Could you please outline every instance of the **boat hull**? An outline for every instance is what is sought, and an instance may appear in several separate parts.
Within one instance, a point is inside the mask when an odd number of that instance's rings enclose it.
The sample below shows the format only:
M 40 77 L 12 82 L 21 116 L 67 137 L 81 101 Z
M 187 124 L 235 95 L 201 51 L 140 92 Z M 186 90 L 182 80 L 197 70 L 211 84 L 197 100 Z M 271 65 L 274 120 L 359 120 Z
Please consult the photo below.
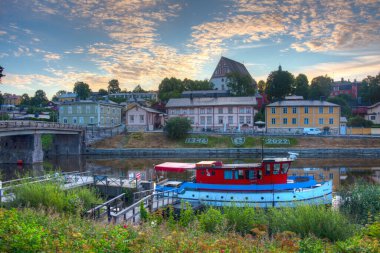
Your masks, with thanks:
M 320 184 L 316 184 L 310 187 L 304 188 L 297 188 L 281 190 L 254 190 L 237 191 L 212 189 L 208 189 L 196 187 L 190 187 L 186 185 L 177 189 L 178 193 L 178 197 L 180 200 L 192 202 L 197 201 L 205 205 L 216 206 L 239 206 L 244 207 L 244 206 L 265 208 L 274 207 L 292 207 L 305 204 L 312 205 L 332 204 L 332 181 L 328 181 Z

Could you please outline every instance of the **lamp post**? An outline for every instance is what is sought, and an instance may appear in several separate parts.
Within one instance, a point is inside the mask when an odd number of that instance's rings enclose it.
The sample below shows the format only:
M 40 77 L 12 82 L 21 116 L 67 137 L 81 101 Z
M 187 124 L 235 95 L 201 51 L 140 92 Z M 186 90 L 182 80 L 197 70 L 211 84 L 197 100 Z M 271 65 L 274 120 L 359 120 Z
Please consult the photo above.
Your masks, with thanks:
M 263 140 L 264 129 L 261 129 L 261 158 L 263 161 L 263 146 L 264 138 Z M 265 126 L 265 122 L 261 121 L 256 121 L 255 124 L 257 126 L 260 128 L 266 127 Z

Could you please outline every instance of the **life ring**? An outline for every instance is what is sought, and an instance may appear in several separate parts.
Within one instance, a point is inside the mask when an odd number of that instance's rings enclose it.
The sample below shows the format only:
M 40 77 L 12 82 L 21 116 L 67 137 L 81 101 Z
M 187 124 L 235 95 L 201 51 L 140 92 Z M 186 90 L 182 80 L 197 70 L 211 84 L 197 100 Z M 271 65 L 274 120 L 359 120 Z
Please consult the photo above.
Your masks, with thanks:
M 296 188 L 295 187 L 294 192 L 301 192 L 303 190 L 300 188 Z

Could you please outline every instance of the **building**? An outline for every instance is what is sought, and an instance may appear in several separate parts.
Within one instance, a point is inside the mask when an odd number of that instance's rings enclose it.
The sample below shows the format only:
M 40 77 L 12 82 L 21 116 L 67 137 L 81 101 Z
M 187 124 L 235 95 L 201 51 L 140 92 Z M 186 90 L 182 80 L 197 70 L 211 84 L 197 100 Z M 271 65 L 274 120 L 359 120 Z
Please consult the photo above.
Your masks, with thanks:
M 136 103 L 134 103 L 127 106 L 126 115 L 125 120 L 126 118 L 126 126 L 127 130 L 132 131 L 139 131 L 141 130 L 146 131 L 150 131 L 162 128 L 164 124 L 164 116 L 165 114 L 161 112 L 151 108 L 144 107 Z
M 65 102 L 73 102 L 77 100 L 77 94 L 75 93 L 70 92 L 63 94 L 58 97 L 58 102 L 62 103 Z
M 375 124 L 380 124 L 380 102 L 377 103 L 373 105 L 367 107 L 367 114 L 365 115 L 365 119 L 372 121 Z
M 253 129 L 254 125 L 254 117 L 257 111 L 256 108 L 257 104 L 256 97 L 250 96 L 252 97 L 207 97 L 185 98 L 173 98 L 169 100 L 166 106 L 169 119 L 175 117 L 185 117 L 190 120 L 193 130 L 198 131 L 219 131 L 223 132 L 230 131 L 240 131 Z
M 140 92 L 142 93 L 134 92 L 127 92 L 125 93 L 119 93 L 109 94 L 108 97 L 111 98 L 124 99 L 127 103 L 144 102 L 148 100 L 156 101 L 158 96 L 156 92 Z
M 266 105 L 266 125 L 268 133 L 302 133 L 304 128 L 320 128 L 322 131 L 327 128 L 328 128 L 331 134 L 339 134 L 340 118 L 340 106 L 329 102 L 316 100 L 284 100 Z
M 110 127 L 117 126 L 121 124 L 121 116 L 122 106 L 119 105 L 111 101 L 101 101 L 83 100 L 76 101 L 61 103 L 59 106 L 59 122 L 61 123 L 78 125 L 89 126 L 106 127 Z
M 250 74 L 246 68 L 243 64 L 225 57 L 221 57 L 221 58 L 218 64 L 213 73 L 212 77 L 210 78 L 210 82 L 214 84 L 214 89 L 219 90 L 230 90 L 227 86 L 228 80 L 227 75 L 230 73 L 237 73 L 245 76 L 249 76 L 252 80 L 252 85 L 255 85 L 253 79 Z
M 333 83 L 332 88 L 332 92 L 331 90 L 330 96 L 333 97 L 343 94 L 349 95 L 355 99 L 359 98 L 358 97 L 358 90 L 360 83 L 358 83 L 355 79 L 353 83 L 349 80 L 345 81 L 342 77 L 341 81 L 337 81 Z
M 13 94 L 5 93 L 4 93 L 3 97 L 4 101 L 3 104 L 6 105 L 13 105 L 15 106 L 20 105 L 22 98 L 21 96 Z

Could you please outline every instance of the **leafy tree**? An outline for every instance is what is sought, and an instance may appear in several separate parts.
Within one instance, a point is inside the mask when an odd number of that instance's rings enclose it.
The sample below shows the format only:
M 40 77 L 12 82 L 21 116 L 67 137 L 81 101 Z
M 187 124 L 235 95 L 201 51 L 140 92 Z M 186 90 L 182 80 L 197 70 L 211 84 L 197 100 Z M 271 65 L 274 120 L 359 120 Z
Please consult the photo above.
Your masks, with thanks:
M 30 104 L 31 99 L 30 98 L 28 94 L 24 93 L 21 97 L 21 100 L 20 105 L 25 106 L 29 106 Z
M 0 93 L 0 105 L 3 105 L 4 102 L 4 98 L 1 92 Z
M 108 87 L 108 92 L 109 94 L 120 93 L 121 91 L 120 87 L 119 86 L 119 81 L 115 79 L 113 79 L 107 84 L 109 84 Z
M 268 95 L 268 99 L 271 101 L 279 99 L 283 99 L 286 95 L 290 94 L 292 90 L 292 86 L 294 82 L 294 77 L 290 72 L 281 70 L 283 69 L 279 65 L 279 69 L 276 71 L 272 71 L 269 75 L 267 79 L 266 95 L 267 94 Z
M 99 89 L 98 93 L 100 97 L 101 96 L 105 96 L 109 94 L 108 93 L 107 90 L 103 89 Z
M 373 124 L 373 122 L 368 120 L 366 120 L 362 117 L 360 116 L 356 116 L 349 119 L 347 125 L 353 127 L 371 127 Z
M 133 92 L 138 93 L 145 93 L 146 91 L 139 85 L 138 85 L 134 88 Z
M 247 96 L 254 95 L 256 92 L 256 88 L 255 90 L 256 85 L 257 85 L 255 80 L 253 79 L 248 75 L 242 75 L 238 73 L 234 72 L 232 72 L 227 74 L 227 86 L 235 96 Z
M 67 94 L 67 91 L 63 90 L 60 90 L 57 92 L 56 93 L 52 98 L 53 101 L 58 101 L 58 98 L 64 94 Z
M 258 90 L 259 94 L 263 94 L 264 93 L 266 88 L 266 84 L 265 81 L 261 80 L 260 80 L 257 85 L 258 86 Z
M 311 85 L 309 91 L 309 99 L 319 100 L 322 97 L 328 98 L 329 97 L 332 90 L 332 87 L 333 79 L 332 79 L 326 75 L 324 76 L 320 76 L 316 77 L 312 80 Z
M 380 102 L 380 72 L 377 76 L 373 77 L 374 76 L 369 76 L 363 80 L 361 87 L 362 85 L 362 88 L 358 90 L 361 97 L 362 95 L 363 100 L 367 101 L 371 105 Z
M 79 98 L 80 99 L 84 100 L 88 98 L 90 96 L 91 90 L 88 84 L 83 82 L 76 82 L 74 86 L 73 92 L 74 91 L 76 93 Z
M 47 105 L 48 101 L 46 94 L 43 90 L 37 90 L 35 93 L 34 97 L 32 97 L 30 101 L 30 105 L 38 107 L 45 107 L 43 106 Z
M 299 96 L 303 96 L 304 99 L 308 99 L 309 85 L 308 79 L 306 75 L 302 74 L 299 74 L 296 78 L 294 83 L 294 87 L 293 94 Z
M 159 86 L 158 95 L 159 99 L 163 101 L 167 101 L 171 98 L 177 98 L 181 97 L 181 93 L 184 91 L 184 87 L 183 82 L 179 79 L 173 77 L 171 78 L 166 78 L 162 80 Z
M 2 73 L 4 69 L 1 65 L 0 68 L 0 81 L 1 83 L 1 78 L 5 76 L 3 73 Z
M 341 106 L 341 115 L 347 118 L 351 117 L 352 113 L 351 107 L 350 106 L 346 99 L 343 96 L 339 95 L 339 96 L 328 98 L 327 101 L 332 103 L 337 104 Z
M 170 139 L 179 139 L 185 137 L 191 129 L 191 125 L 190 121 L 187 118 L 176 117 L 169 119 L 166 123 L 165 128 L 164 126 L 164 131 Z
M 184 79 L 183 82 L 184 90 L 190 91 L 199 90 L 211 90 L 214 88 L 214 84 L 211 83 L 207 80 L 198 80 Z
M 263 121 L 265 121 L 265 110 L 260 110 L 262 111 L 258 111 L 257 115 L 256 113 L 254 117 L 254 122 L 261 121 L 265 122 Z

